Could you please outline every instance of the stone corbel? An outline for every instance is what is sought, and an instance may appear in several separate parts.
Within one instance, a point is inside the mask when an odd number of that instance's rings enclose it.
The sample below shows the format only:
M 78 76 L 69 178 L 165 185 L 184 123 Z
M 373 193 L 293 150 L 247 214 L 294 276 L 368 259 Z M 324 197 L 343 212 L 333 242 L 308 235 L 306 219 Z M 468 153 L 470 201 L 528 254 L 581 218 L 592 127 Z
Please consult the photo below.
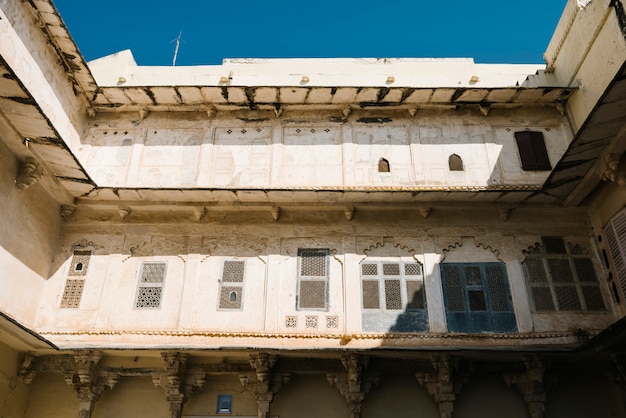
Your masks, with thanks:
M 368 358 L 352 354 L 341 356 L 341 362 L 346 372 L 331 372 L 327 373 L 327 379 L 331 386 L 336 387 L 341 395 L 345 397 L 350 411 L 350 418 L 359 418 L 361 414 L 361 408 L 362 402 L 372 386 L 378 382 L 378 375 L 372 375 L 367 379 L 363 379 L 364 369 L 367 368 Z
M 182 408 L 184 403 L 187 399 L 183 389 L 183 382 L 185 382 L 185 376 L 188 356 L 186 353 L 174 352 L 162 352 L 161 356 L 163 360 L 164 370 L 160 372 L 153 373 L 152 378 L 153 382 L 157 388 L 162 388 L 170 405 L 169 412 L 169 418 L 180 418 L 182 414 Z
M 450 356 L 446 355 L 434 355 L 431 360 L 433 371 L 421 371 L 416 373 L 416 377 L 419 383 L 425 387 L 429 393 L 438 404 L 441 418 L 451 418 L 454 407 L 454 403 L 456 396 L 465 380 L 460 375 L 455 374 L 456 364 Z
M 36 357 L 34 353 L 30 352 L 26 352 L 24 356 L 22 363 L 18 372 L 17 376 L 19 380 L 26 384 L 30 384 L 36 376 L 36 372 L 33 363 Z
M 603 180 L 613 182 L 623 187 L 626 186 L 626 165 L 622 161 L 622 155 L 618 153 L 608 153 L 603 159 L 600 168 L 600 176 Z
M 102 352 L 98 351 L 83 351 L 75 353 L 72 357 L 73 362 L 73 370 L 66 367 L 63 371 L 64 378 L 67 384 L 73 386 L 77 394 L 79 401 L 79 418 L 90 418 L 96 401 L 100 398 L 100 396 L 105 389 L 111 389 L 117 382 L 117 375 L 111 372 L 100 374 L 98 364 L 102 356 Z
M 273 400 L 274 395 L 282 386 L 288 382 L 290 378 L 290 374 L 286 373 L 272 375 L 271 371 L 276 362 L 276 357 L 267 353 L 255 353 L 250 355 L 249 361 L 254 372 L 250 373 L 240 373 L 239 378 L 244 390 L 252 394 L 257 402 L 258 406 L 258 418 L 269 418 L 269 413 L 270 405 Z
M 38 161 L 32 157 L 27 157 L 23 163 L 20 169 L 18 176 L 15 181 L 15 186 L 19 191 L 23 191 L 36 183 L 40 180 L 43 175 L 43 172 Z
M 520 373 L 505 373 L 503 376 L 508 386 L 515 385 L 522 393 L 530 414 L 531 418 L 544 418 L 546 395 L 546 389 L 544 384 L 544 380 L 547 364 L 536 355 L 524 356 L 524 361 L 525 371 Z

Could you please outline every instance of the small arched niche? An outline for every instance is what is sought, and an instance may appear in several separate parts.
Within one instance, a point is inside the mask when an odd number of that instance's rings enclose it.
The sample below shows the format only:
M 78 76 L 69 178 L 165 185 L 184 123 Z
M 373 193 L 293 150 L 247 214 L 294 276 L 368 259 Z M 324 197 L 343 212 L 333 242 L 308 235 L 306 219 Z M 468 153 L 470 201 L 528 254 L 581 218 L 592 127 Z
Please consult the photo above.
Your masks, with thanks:
M 388 160 L 384 158 L 380 158 L 378 164 L 378 172 L 382 172 L 380 173 L 386 172 L 390 172 L 390 165 Z
M 451 154 L 448 159 L 449 169 L 451 171 L 463 171 L 464 169 L 463 162 L 460 156 L 456 154 Z

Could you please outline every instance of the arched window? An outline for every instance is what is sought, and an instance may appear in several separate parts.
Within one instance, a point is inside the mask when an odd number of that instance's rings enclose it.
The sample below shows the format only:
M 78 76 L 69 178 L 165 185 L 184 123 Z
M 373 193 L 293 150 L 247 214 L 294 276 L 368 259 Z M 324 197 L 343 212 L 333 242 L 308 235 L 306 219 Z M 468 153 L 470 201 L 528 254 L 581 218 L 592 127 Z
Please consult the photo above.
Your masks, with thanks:
M 390 165 L 388 160 L 384 158 L 380 158 L 380 159 L 378 163 L 378 172 L 390 172 Z
M 461 158 L 461 157 L 455 154 L 451 154 L 453 155 L 450 155 L 448 160 L 449 168 L 450 171 L 464 171 L 463 162 Z

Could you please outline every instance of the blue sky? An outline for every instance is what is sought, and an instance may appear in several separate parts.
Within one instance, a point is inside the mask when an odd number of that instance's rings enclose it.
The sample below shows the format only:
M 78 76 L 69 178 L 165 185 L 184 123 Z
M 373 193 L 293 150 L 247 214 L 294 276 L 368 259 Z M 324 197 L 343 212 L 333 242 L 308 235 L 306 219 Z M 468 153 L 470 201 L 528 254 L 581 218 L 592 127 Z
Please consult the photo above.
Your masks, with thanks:
M 104 1 L 53 0 L 84 57 L 91 60 L 125 49 L 131 49 L 139 65 L 171 65 L 177 36 L 183 31 L 176 65 L 218 64 L 225 58 L 344 57 L 363 57 L 474 58 L 477 63 L 543 63 L 542 57 L 567 0 L 484 0 L 480 1 L 454 0 L 393 0 L 379 1 L 314 0 L 310 1 L 278 0 L 255 1 L 251 0 L 182 0 L 176 1 L 148 0 L 109 0 Z

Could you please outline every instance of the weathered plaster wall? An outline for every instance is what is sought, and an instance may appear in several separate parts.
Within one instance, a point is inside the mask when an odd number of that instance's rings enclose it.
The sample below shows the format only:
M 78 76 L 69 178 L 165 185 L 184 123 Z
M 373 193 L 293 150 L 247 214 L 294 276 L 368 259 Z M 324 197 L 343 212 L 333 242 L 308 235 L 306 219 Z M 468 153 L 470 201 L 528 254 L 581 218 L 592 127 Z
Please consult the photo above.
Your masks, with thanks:
M 0 208 L 4 221 L 0 223 L 0 309 L 28 327 L 34 324 L 36 313 L 32 308 L 38 305 L 46 284 L 46 279 L 52 274 L 50 261 L 57 250 L 61 219 L 59 206 L 38 183 L 20 192 L 14 185 L 20 169 L 20 164 L 6 147 L 4 142 L 0 141 Z
M 614 320 L 613 299 L 605 281 L 599 281 L 607 311 L 546 313 L 534 311 L 523 269 L 525 251 L 534 248 L 543 236 L 564 236 L 567 245 L 578 246 L 593 259 L 596 276 L 602 279 L 606 274 L 584 209 L 518 208 L 505 223 L 497 214 L 497 209 L 489 206 L 462 209 L 454 207 L 438 209 L 425 219 L 415 210 L 358 209 L 354 219 L 349 222 L 343 218 L 342 209 L 287 208 L 277 223 L 263 210 L 230 210 L 209 212 L 201 221 L 189 222 L 186 213 L 170 212 L 156 223 L 147 223 L 148 219 L 160 219 L 153 213 L 134 212 L 124 221 L 110 221 L 106 213 L 77 212 L 74 218 L 65 224 L 53 275 L 40 305 L 36 329 L 59 344 L 75 344 L 79 341 L 101 341 L 118 346 L 136 346 L 141 339 L 134 331 L 176 331 L 194 333 L 294 333 L 308 336 L 358 334 L 365 330 L 362 314 L 360 263 L 385 257 L 421 263 L 423 271 L 429 332 L 446 332 L 446 316 L 439 263 L 504 262 L 519 332 L 572 331 L 579 328 L 591 331 L 601 329 Z M 327 308 L 317 310 L 296 308 L 299 248 L 325 248 L 330 250 Z M 165 262 L 167 266 L 160 308 L 134 308 L 141 266 L 146 261 Z M 218 305 L 223 262 L 231 260 L 243 261 L 245 265 L 241 309 L 220 309 Z M 76 278 L 69 275 L 72 253 L 75 248 L 93 250 L 78 308 L 60 308 L 67 279 Z M 306 340 L 289 342 L 294 347 L 306 347 L 311 343 Z M 184 344 L 202 345 L 201 340 L 193 339 Z M 210 344 L 229 344 L 225 339 Z
M 554 72 L 548 75 L 550 79 L 554 79 L 558 85 L 577 86 L 579 90 L 573 94 L 568 102 L 568 108 L 571 113 L 571 119 L 575 129 L 579 129 L 599 99 L 626 59 L 626 43 L 624 39 L 624 28 L 619 25 L 624 20 L 623 9 L 613 7 L 611 0 L 594 0 L 587 2 L 570 1 L 568 3 L 545 54 L 549 69 L 553 68 Z M 624 2 L 618 1 L 620 5 Z
M 78 149 L 86 124 L 86 103 L 80 96 L 75 94 L 72 86 L 68 80 L 68 75 L 60 64 L 60 59 L 38 22 L 29 3 L 4 0 L 0 2 L 0 36 L 3 40 L 0 50 L 2 57 L 15 73 L 68 146 L 75 153 Z M 51 13 L 52 9 L 43 2 L 37 5 L 43 8 L 42 13 Z M 70 38 L 60 38 L 61 43 L 73 42 Z
M 393 116 L 385 123 L 354 116 L 346 122 L 327 122 L 318 114 L 305 114 L 282 120 L 263 118 L 255 122 L 239 120 L 229 116 L 208 120 L 204 114 L 190 113 L 173 115 L 153 114 L 141 121 L 132 113 L 117 116 L 99 114 L 97 120 L 93 120 L 78 155 L 98 185 L 108 187 L 154 187 L 187 188 L 202 187 L 257 188 L 399 186 L 466 186 L 483 187 L 539 185 L 545 181 L 549 171 L 523 171 L 514 135 L 516 131 L 535 130 L 543 133 L 551 163 L 556 165 L 572 137 L 564 119 L 554 109 L 492 110 L 488 119 L 470 111 L 421 111 L 415 119 L 407 119 L 405 114 Z M 448 159 L 453 153 L 462 158 L 463 171 L 449 171 Z M 379 172 L 380 159 L 388 160 L 390 172 Z

